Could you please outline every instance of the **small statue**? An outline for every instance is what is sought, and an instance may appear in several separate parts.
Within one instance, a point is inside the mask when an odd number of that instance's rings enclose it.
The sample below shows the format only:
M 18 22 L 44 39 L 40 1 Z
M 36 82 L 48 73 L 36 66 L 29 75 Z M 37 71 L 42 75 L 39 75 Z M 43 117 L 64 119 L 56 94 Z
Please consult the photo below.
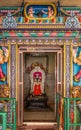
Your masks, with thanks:
M 2 84 L 4 85 L 0 85 L 0 98 L 9 98 L 10 94 L 10 89 L 8 85 L 9 84 Z M 8 101 L 2 100 L 0 100 L 0 102 L 4 103 Z
M 72 97 L 75 98 L 81 98 L 81 86 L 73 86 L 72 91 Z M 81 100 L 80 100 L 75 101 L 79 104 L 80 102 L 81 104 Z
M 37 96 L 42 95 L 41 84 L 42 80 L 42 76 L 40 72 L 38 72 L 34 74 L 34 82 L 33 95 Z
M 44 89 L 45 75 L 45 71 L 42 65 L 43 64 L 36 63 L 34 64 L 32 64 L 31 67 L 30 75 L 31 85 L 31 92 L 29 92 L 35 96 L 38 96 L 44 94 Z M 29 68 L 29 70 L 30 70 L 30 69 Z
M 48 6 L 48 11 L 46 13 L 43 9 L 42 12 L 42 13 L 47 14 L 48 19 L 49 18 L 53 16 L 54 12 L 52 8 L 50 7 L 52 6 Z
M 33 18 L 34 17 L 33 13 L 34 15 L 33 7 L 30 7 L 28 11 L 28 14 L 30 18 Z

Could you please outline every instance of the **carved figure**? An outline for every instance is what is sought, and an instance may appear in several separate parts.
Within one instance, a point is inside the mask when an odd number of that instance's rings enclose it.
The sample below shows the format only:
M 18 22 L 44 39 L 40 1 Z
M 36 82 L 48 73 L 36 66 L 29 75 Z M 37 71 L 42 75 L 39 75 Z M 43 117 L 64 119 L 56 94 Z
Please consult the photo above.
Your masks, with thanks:
M 10 89 L 8 85 L 6 84 L 2 85 L 0 85 L 0 98 L 9 98 L 10 93 Z M 1 103 L 3 103 L 7 102 L 7 100 L 0 100 Z
M 4 73 L 3 74 L 2 66 L 4 63 L 8 61 L 9 57 L 9 52 L 7 48 L 6 47 L 2 47 L 1 49 L 0 47 L 0 65 L 1 63 L 0 68 L 0 81 L 4 82 L 5 80 L 6 82 L 6 77 Z
M 81 86 L 73 86 L 72 91 L 72 97 L 75 98 L 81 98 Z M 77 103 L 81 103 L 81 101 L 77 101 Z
M 3 84 L 5 85 L 0 85 L 0 98 L 8 98 L 10 94 L 10 90 L 7 84 Z
M 54 12 L 51 7 L 52 6 L 48 6 L 48 12 L 44 12 L 46 11 L 42 10 L 43 13 L 48 15 L 48 18 L 52 17 L 54 13 Z
M 28 14 L 30 18 L 31 18 L 35 17 L 33 15 L 34 12 L 32 7 L 30 7 L 28 11 Z
M 0 64 L 3 64 L 8 61 L 9 56 L 9 52 L 7 48 L 3 47 L 2 46 L 2 50 L 0 47 Z
M 81 50 L 78 56 L 77 57 L 77 53 L 78 49 L 74 49 L 72 53 L 73 53 L 73 59 L 74 63 L 78 65 L 79 67 L 81 64 Z M 76 82 L 80 82 L 81 74 L 81 67 L 78 72 L 73 76 L 73 80 Z

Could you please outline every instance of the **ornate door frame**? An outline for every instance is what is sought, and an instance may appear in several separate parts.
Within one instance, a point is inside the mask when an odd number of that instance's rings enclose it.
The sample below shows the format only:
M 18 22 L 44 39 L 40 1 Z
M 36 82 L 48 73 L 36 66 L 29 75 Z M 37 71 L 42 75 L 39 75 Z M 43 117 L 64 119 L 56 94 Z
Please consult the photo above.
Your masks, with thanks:
M 56 72 L 55 76 L 56 75 L 55 79 L 56 77 L 56 84 L 55 82 L 56 86 L 55 91 L 60 93 L 62 96 L 63 92 L 63 89 L 64 91 L 62 83 L 63 79 L 62 76 L 63 78 L 62 67 L 62 61 L 63 63 L 62 59 L 63 57 L 62 53 L 63 47 L 59 46 L 48 46 L 50 45 L 46 46 L 45 45 L 43 46 L 44 45 L 40 46 L 35 46 L 37 45 L 31 46 L 26 46 L 22 45 L 24 46 L 19 45 L 18 50 L 18 68 L 20 68 L 22 69 L 18 69 L 18 74 L 20 78 L 18 78 L 18 95 L 17 93 L 18 97 L 18 123 L 19 127 L 21 125 L 28 124 L 28 122 L 23 122 L 23 97 L 22 99 L 23 95 L 23 53 L 26 52 L 56 52 L 56 67 L 55 74 Z M 55 108 L 56 110 L 56 107 Z

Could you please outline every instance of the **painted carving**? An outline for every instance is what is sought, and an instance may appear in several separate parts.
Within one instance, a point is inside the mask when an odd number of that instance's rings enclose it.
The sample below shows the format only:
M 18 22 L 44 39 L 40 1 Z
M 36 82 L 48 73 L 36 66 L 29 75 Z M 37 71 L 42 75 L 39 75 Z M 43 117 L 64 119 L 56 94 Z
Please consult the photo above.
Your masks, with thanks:
M 81 87 L 79 86 L 73 86 L 72 91 L 72 97 L 75 98 L 81 98 Z
M 29 18 L 35 19 L 39 19 L 39 18 L 43 19 L 52 18 L 56 16 L 56 6 L 53 4 L 46 4 L 48 5 L 44 4 L 39 4 L 41 5 L 37 4 L 39 5 L 32 4 L 34 5 L 30 5 L 26 4 L 24 8 L 24 11 L 25 17 L 31 19 Z
M 48 19 L 49 18 L 53 16 L 54 12 L 52 8 L 50 7 L 52 6 L 48 6 L 48 9 L 46 13 L 44 10 L 41 11 L 45 14 L 47 14 Z
M 31 19 L 32 17 L 33 19 L 34 15 L 33 7 L 30 7 L 28 11 L 28 15 Z
M 80 26 L 79 20 L 78 19 L 75 15 L 73 11 L 71 11 L 70 17 L 68 17 L 65 23 L 66 28 L 79 28 Z
M 4 82 L 6 81 L 6 74 L 4 73 L 5 71 L 5 69 L 7 65 L 6 63 L 8 62 L 9 56 L 9 52 L 7 48 L 5 47 L 1 47 L 0 50 L 0 82 Z M 6 71 L 7 71 L 7 70 L 6 69 Z M 2 83 L 0 83 L 0 84 L 1 84 Z
M 3 84 L 5 85 L 0 85 L 0 98 L 9 98 L 10 94 L 10 89 L 8 85 L 9 84 Z M 1 102 L 6 102 L 4 101 L 0 101 Z
M 73 55 L 73 79 L 74 83 L 73 81 L 73 86 L 81 86 L 81 47 L 78 47 L 74 48 L 72 53 Z
M 6 47 L 2 47 L 1 49 L 0 47 L 0 64 L 5 64 L 3 63 L 8 62 L 9 54 L 9 52 L 7 48 Z
M 6 18 L 3 19 L 3 23 L 2 23 L 4 28 L 16 28 L 17 26 L 16 20 L 12 17 L 12 15 L 8 10 L 8 13 L 6 17 Z
M 6 82 L 6 76 L 2 70 L 1 65 L 0 67 L 0 81 L 4 82 L 5 80 Z

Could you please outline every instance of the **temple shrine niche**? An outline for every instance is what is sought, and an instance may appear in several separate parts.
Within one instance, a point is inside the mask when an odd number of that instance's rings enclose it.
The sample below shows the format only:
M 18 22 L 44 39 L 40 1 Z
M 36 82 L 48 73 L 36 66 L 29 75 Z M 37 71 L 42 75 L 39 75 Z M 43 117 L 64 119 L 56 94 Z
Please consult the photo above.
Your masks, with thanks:
M 54 103 L 55 101 L 56 95 L 54 95 L 54 91 L 56 91 L 55 82 L 55 72 L 56 64 L 55 57 L 56 59 L 56 54 L 55 52 L 51 53 L 47 52 L 48 53 L 40 52 L 42 53 L 36 52 L 32 52 L 34 53 L 29 52 L 31 53 L 24 53 L 24 58 L 23 60 L 24 68 L 23 72 L 24 70 L 23 78 L 24 82 L 23 86 L 24 104 L 24 113 L 23 111 L 24 117 L 24 121 L 29 120 L 35 121 L 38 120 L 38 121 L 45 120 L 55 120 L 55 119 L 52 115 L 53 115 L 55 111 L 55 107 Z M 43 112 L 44 115 L 41 115 L 39 119 L 36 116 L 34 120 L 33 116 L 31 119 L 32 114 L 36 113 L 37 115 Z M 29 112 L 31 112 L 30 118 L 26 117 L 26 114 Z M 47 112 L 48 114 L 50 119 L 44 117 Z M 50 69 L 50 65 L 52 64 L 52 66 Z M 51 117 L 50 117 L 50 113 L 51 113 Z M 54 57 L 54 59 L 51 58 Z M 54 65 L 54 69 L 53 67 Z
M 29 127 L 36 125 L 33 123 L 39 123 L 42 127 L 42 122 L 46 128 L 48 124 L 50 124 L 49 128 L 55 129 L 58 122 L 60 125 L 60 129 L 63 129 L 63 106 L 62 97 L 68 98 L 72 96 L 71 93 L 76 93 L 76 89 L 79 92 L 81 85 L 81 26 L 81 8 L 76 6 L 63 6 L 60 1 L 54 2 L 30 2 L 22 1 L 20 6 L 0 7 L 0 95 L 4 97 L 6 95 L 6 97 L 16 98 L 17 104 L 17 125 L 21 128 L 28 128 L 30 124 L 33 124 Z M 10 113 L 10 106 L 8 106 L 8 120 L 10 120 L 9 111 Z M 71 111 L 73 112 L 74 107 Z M 71 121 L 73 122 L 73 117 Z M 75 113 L 70 113 L 73 114 Z M 38 125 L 37 128 L 38 130 Z M 6 90 L 6 94 L 5 93 Z

